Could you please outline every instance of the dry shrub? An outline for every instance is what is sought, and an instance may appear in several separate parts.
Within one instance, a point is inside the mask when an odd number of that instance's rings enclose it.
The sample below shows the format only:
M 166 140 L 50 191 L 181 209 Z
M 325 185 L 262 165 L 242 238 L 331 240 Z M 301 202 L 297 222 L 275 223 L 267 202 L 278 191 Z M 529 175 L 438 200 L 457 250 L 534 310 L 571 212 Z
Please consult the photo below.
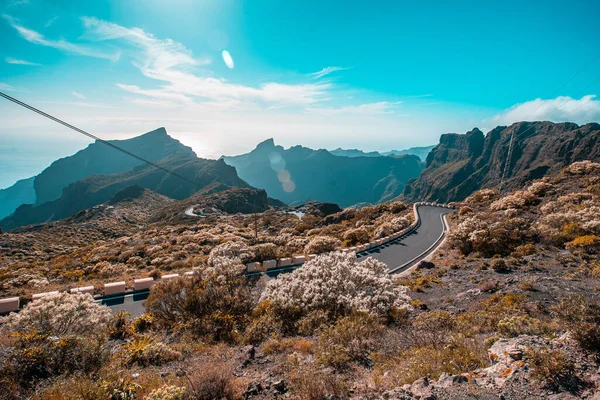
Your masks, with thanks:
M 520 335 L 545 335 L 550 333 L 551 329 L 549 325 L 536 318 L 533 318 L 527 315 L 516 315 L 505 318 L 498 323 L 498 333 L 504 337 L 516 337 Z
M 490 267 L 496 272 L 501 273 L 505 273 L 510 271 L 510 268 L 504 259 L 498 258 L 491 260 Z
M 352 246 L 369 242 L 370 238 L 369 232 L 364 228 L 354 228 L 356 229 L 351 229 L 347 231 L 343 234 L 344 244 L 349 245 L 347 246 Z
M 291 370 L 288 376 L 291 387 L 291 398 L 298 400 L 342 399 L 349 397 L 348 389 L 342 377 L 327 369 L 320 369 L 315 366 L 310 364 L 296 367 Z
M 272 260 L 277 258 L 277 254 L 278 246 L 272 243 L 262 243 L 264 244 L 259 244 L 252 247 L 252 249 L 256 256 L 256 260 L 260 262 L 267 260 Z
M 163 387 L 153 390 L 148 396 L 144 397 L 144 400 L 184 400 L 186 391 L 186 388 L 173 385 L 164 385 Z
M 152 365 L 159 366 L 174 361 L 178 360 L 182 357 L 181 353 L 168 347 L 164 343 L 155 341 L 153 338 L 146 336 L 136 336 L 123 346 L 125 358 L 125 363 L 128 365 L 132 365 L 147 366 Z
M 146 310 L 154 319 L 157 325 L 173 329 L 184 329 L 210 340 L 234 342 L 238 339 L 238 333 L 244 331 L 255 303 L 254 294 L 250 285 L 244 278 L 239 276 L 216 273 L 214 274 L 198 274 L 191 278 L 181 278 L 159 283 L 154 286 L 146 302 Z
M 342 370 L 347 368 L 354 362 L 367 366 L 371 365 L 370 353 L 377 345 L 381 336 L 383 331 L 383 327 L 381 323 L 376 317 L 366 314 L 357 314 L 339 319 L 336 324 L 323 330 L 319 336 L 318 361 L 324 365 L 332 367 L 338 370 Z
M 229 363 L 219 362 L 202 365 L 202 367 L 188 374 L 190 382 L 191 388 L 188 392 L 188 398 L 192 400 L 205 400 L 224 399 L 231 400 L 237 398 L 237 393 L 236 386 L 233 381 L 233 368 Z
M 304 254 L 319 254 L 334 251 L 342 246 L 342 242 L 338 239 L 333 237 L 327 236 L 317 236 L 312 239 L 306 246 L 304 250 Z
M 570 331 L 573 337 L 579 344 L 584 349 L 598 353 L 600 353 L 600 303 L 598 300 L 587 298 L 580 296 L 573 296 L 561 300 L 558 304 L 553 307 L 552 312 L 558 319 L 566 330 Z
M 526 356 L 528 359 L 532 377 L 537 380 L 555 390 L 570 386 L 573 379 L 573 372 L 574 365 L 568 358 L 564 351 L 558 350 L 554 350 L 547 348 L 537 348 L 529 347 L 526 352 Z
M 567 249 L 572 252 L 582 251 L 586 253 L 596 254 L 600 249 L 600 237 L 595 235 L 586 235 L 577 237 L 572 241 L 567 243 L 566 246 Z
M 59 337 L 32 331 L 28 333 L 17 333 L 13 335 L 14 343 L 10 354 L 2 367 L 2 374 L 6 377 L 10 377 L 21 385 L 25 387 L 39 380 L 61 375 L 68 375 L 80 372 L 86 374 L 92 373 L 99 370 L 107 359 L 109 355 L 104 345 L 104 341 L 99 338 L 88 338 L 81 336 L 65 336 Z

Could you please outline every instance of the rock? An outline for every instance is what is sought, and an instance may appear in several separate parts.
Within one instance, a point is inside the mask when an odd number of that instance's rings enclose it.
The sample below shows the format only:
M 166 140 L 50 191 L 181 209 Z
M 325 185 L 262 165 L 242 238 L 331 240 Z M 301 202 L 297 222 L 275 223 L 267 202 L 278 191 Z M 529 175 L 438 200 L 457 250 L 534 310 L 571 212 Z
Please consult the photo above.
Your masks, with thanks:
M 287 390 L 287 384 L 285 380 L 279 380 L 275 382 L 270 386 L 278 393 L 285 393 Z
M 255 381 L 255 382 L 250 383 L 247 388 L 243 395 L 244 400 L 250 396 L 254 396 L 260 394 L 263 390 L 263 388 L 260 382 Z
M 508 349 L 506 352 L 508 356 L 512 358 L 514 360 L 520 360 L 522 359 L 524 354 L 523 350 L 516 348 L 511 348 L 513 349 Z
M 419 262 L 417 265 L 416 269 L 418 270 L 427 269 L 431 269 L 435 268 L 435 264 L 433 262 L 422 260 L 424 261 Z

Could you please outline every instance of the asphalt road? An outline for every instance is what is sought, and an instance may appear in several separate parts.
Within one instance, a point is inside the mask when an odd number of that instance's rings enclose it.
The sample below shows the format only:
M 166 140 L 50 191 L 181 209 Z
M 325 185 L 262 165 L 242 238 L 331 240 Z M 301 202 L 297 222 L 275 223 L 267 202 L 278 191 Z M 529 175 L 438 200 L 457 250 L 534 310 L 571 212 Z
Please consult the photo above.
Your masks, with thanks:
M 406 237 L 402 238 L 366 252 L 359 254 L 359 259 L 369 256 L 385 263 L 392 270 L 407 263 L 419 256 L 433 245 L 440 237 L 443 231 L 443 224 L 441 216 L 450 212 L 450 209 L 432 206 L 421 206 L 417 208 L 421 219 L 421 225 Z M 407 265 L 403 269 L 408 268 L 426 256 L 414 260 L 411 264 Z
M 388 265 L 389 269 L 393 270 L 411 261 L 411 263 L 403 268 L 403 270 L 409 267 L 426 256 L 418 257 L 436 243 L 443 232 L 443 224 L 441 216 L 450 212 L 450 209 L 432 206 L 421 206 L 417 208 L 421 219 L 421 225 L 415 230 L 406 236 L 379 247 L 356 255 L 360 259 L 367 257 L 372 257 L 381 261 Z M 122 296 L 118 296 L 102 300 L 102 304 L 109 306 L 115 313 L 121 311 L 127 311 L 134 317 L 144 312 L 144 300 L 148 297 L 148 292 L 136 294 L 129 294 Z M 287 267 L 284 271 L 274 271 L 268 274 L 275 277 L 278 273 L 290 271 L 296 269 Z

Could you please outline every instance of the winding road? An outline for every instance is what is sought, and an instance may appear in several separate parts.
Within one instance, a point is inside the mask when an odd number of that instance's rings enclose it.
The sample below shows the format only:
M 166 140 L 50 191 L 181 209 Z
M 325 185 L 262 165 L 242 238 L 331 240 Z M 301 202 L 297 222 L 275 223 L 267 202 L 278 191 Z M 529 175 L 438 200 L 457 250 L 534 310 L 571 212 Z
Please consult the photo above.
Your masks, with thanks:
M 421 222 L 417 228 L 405 236 L 373 249 L 356 254 L 358 258 L 372 257 L 387 264 L 391 273 L 397 273 L 405 271 L 434 251 L 443 240 L 446 230 L 443 216 L 452 210 L 447 208 L 434 206 L 419 206 L 417 209 Z M 134 317 L 144 312 L 144 301 L 148 297 L 148 292 L 142 293 L 121 295 L 101 300 L 102 304 L 109 306 L 114 312 L 127 311 Z M 268 275 L 276 275 L 281 272 L 293 270 L 297 267 L 286 267 L 285 269 L 269 271 Z
M 385 263 L 389 268 L 391 273 L 396 273 L 404 271 L 424 258 L 430 253 L 443 238 L 445 234 L 445 226 L 442 219 L 443 215 L 448 214 L 452 209 L 434 206 L 419 206 L 417 210 L 421 220 L 420 226 L 405 237 L 393 241 L 371 250 L 358 254 L 359 259 L 369 256 Z

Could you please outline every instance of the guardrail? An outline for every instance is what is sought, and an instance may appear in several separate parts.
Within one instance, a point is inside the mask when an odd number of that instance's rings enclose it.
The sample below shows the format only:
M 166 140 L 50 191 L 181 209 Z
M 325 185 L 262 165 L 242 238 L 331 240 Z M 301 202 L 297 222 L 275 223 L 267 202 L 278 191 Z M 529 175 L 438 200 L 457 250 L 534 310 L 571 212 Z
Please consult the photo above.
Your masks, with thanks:
M 387 244 L 393 241 L 403 238 L 418 228 L 421 224 L 418 207 L 423 206 L 432 206 L 450 208 L 456 208 L 450 205 L 427 202 L 413 203 L 413 210 L 415 218 L 414 222 L 408 227 L 391 235 L 363 244 L 348 248 L 344 248 L 335 250 L 359 255 Z M 304 263 L 314 258 L 318 254 L 305 254 L 273 260 L 266 260 L 262 262 L 254 262 L 246 264 L 244 275 L 249 276 L 258 275 L 265 272 L 274 272 L 298 268 Z M 94 297 L 98 302 L 107 297 L 111 297 L 148 291 L 158 280 L 151 277 L 134 279 L 132 287 L 128 286 L 127 282 L 123 281 L 104 283 L 101 294 Z M 0 299 L 0 315 L 12 312 L 17 312 L 24 302 L 18 297 Z M 88 293 L 93 295 L 95 291 L 95 286 L 83 286 L 69 289 L 70 293 Z M 46 296 L 58 294 L 58 291 L 33 294 L 31 298 L 33 301 Z M 167 280 L 177 278 L 180 274 L 168 274 L 162 276 L 159 280 Z M 184 276 L 194 276 L 194 271 L 184 272 Z M 426 252 L 431 250 L 443 237 L 443 232 L 440 238 Z M 391 271 L 392 273 L 409 264 L 410 262 Z M 416 258 L 422 257 L 422 254 Z

